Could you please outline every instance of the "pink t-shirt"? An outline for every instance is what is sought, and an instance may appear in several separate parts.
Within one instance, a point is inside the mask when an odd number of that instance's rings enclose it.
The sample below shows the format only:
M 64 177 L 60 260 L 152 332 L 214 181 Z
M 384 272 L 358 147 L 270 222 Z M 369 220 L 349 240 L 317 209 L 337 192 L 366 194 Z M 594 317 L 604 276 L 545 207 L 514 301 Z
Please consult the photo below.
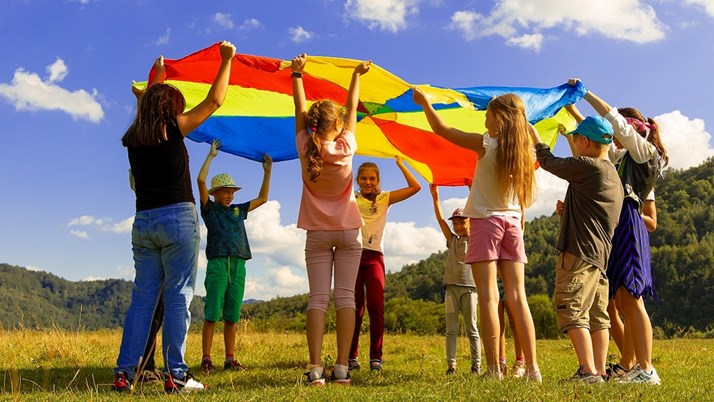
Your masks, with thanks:
M 357 145 L 354 134 L 345 130 L 332 141 L 322 141 L 322 153 L 323 167 L 320 175 L 315 182 L 311 181 L 306 169 L 305 153 L 309 137 L 306 130 L 301 130 L 296 137 L 296 144 L 301 163 L 302 179 L 302 194 L 297 223 L 298 227 L 307 230 L 347 230 L 360 228 L 363 224 L 353 191 L 353 182 L 352 161 Z

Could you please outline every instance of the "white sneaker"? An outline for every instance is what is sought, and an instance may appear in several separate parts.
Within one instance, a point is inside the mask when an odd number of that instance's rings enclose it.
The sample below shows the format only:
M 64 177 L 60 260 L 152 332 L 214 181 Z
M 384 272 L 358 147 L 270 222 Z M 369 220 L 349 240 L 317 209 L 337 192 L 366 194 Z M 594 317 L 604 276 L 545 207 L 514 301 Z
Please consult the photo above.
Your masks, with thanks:
M 326 383 L 326 378 L 325 371 L 323 367 L 314 367 L 304 374 L 307 376 L 307 380 L 310 386 L 324 386 Z
M 184 377 L 180 379 L 174 377 L 170 374 L 167 375 L 165 382 L 164 389 L 166 393 L 180 393 L 206 390 L 208 387 L 204 384 L 196 380 L 190 372 L 186 372 Z
M 654 385 L 661 385 L 661 380 L 653 366 L 653 368 L 649 373 L 643 370 L 638 366 L 638 372 L 632 377 L 628 378 L 627 382 L 632 383 L 640 383 Z
M 526 373 L 525 362 L 516 360 L 513 365 L 513 366 L 511 370 L 511 375 L 515 378 L 523 378 Z

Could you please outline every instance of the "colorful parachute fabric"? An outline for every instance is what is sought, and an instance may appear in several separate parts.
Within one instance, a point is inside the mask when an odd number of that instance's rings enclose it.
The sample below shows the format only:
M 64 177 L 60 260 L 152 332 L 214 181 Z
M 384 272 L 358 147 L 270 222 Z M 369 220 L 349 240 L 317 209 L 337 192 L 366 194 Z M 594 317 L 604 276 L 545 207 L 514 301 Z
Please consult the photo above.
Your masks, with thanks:
M 451 186 L 470 185 L 477 160 L 475 153 L 455 145 L 432 133 L 422 109 L 412 101 L 412 85 L 374 64 L 361 80 L 358 124 L 356 132 L 359 155 L 392 158 L 399 154 L 421 175 L 432 184 Z M 237 54 L 232 65 L 228 92 L 224 105 L 188 137 L 197 142 L 210 142 L 215 138 L 220 139 L 222 151 L 261 162 L 263 153 L 268 153 L 276 162 L 298 158 L 295 143 L 295 127 L 289 61 L 253 55 Z M 492 97 L 507 93 L 520 95 L 526 105 L 528 119 L 538 130 L 544 141 L 554 145 L 560 124 L 571 130 L 576 124 L 562 107 L 581 99 L 583 88 L 565 85 L 544 89 L 534 88 L 478 87 L 450 89 L 416 84 L 427 93 L 441 117 L 451 126 L 467 132 L 484 132 L 485 108 Z M 185 95 L 188 110 L 204 99 L 220 64 L 219 44 L 215 44 L 181 59 L 165 60 L 167 82 L 179 88 Z M 326 98 L 345 105 L 352 71 L 360 61 L 348 59 L 310 56 L 302 77 L 308 102 Z

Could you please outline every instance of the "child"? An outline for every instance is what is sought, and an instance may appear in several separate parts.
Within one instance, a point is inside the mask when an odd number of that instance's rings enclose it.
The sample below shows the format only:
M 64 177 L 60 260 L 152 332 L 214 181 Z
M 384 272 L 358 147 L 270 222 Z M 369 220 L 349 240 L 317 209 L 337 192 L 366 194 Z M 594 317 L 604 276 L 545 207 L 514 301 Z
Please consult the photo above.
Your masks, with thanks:
M 468 133 L 446 125 L 420 89 L 415 88 L 413 94 L 414 101 L 423 107 L 429 124 L 434 133 L 457 145 L 476 152 L 479 162 L 463 214 L 471 219 L 468 252 L 465 262 L 471 264 L 473 276 L 478 290 L 482 329 L 482 335 L 488 368 L 487 376 L 499 380 L 503 379 L 498 362 L 498 341 L 499 325 L 497 313 L 498 293 L 496 277 L 499 267 L 503 278 L 507 301 L 513 310 L 518 335 L 522 345 L 526 362 L 526 378 L 538 382 L 543 382 L 536 360 L 535 331 L 525 292 L 524 277 L 524 265 L 527 261 L 523 239 L 523 210 L 533 203 L 535 175 L 533 167 L 536 161 L 532 153 L 532 141 L 529 131 L 530 127 L 525 115 L 525 106 L 519 97 L 513 94 L 505 94 L 491 100 L 487 108 L 485 125 L 489 132 L 484 134 Z
M 162 345 L 166 374 L 164 390 L 169 393 L 206 389 L 205 385 L 196 380 L 188 371 L 184 358 L 187 332 L 190 322 L 189 306 L 193 296 L 200 238 L 194 197 L 192 193 L 188 156 L 183 138 L 206 120 L 221 106 L 226 96 L 232 60 L 235 54 L 235 45 L 224 41 L 219 46 L 221 61 L 216 77 L 204 100 L 190 110 L 185 111 L 185 99 L 179 90 L 161 82 L 151 85 L 138 102 L 136 118 L 122 138 L 122 145 L 127 147 L 129 162 L 135 185 L 136 211 L 132 232 L 132 248 L 136 269 L 135 287 L 124 324 L 122 340 L 114 374 L 113 388 L 120 392 L 130 392 L 141 359 L 146 347 L 152 319 L 161 293 L 165 306 Z M 160 57 L 155 63 L 157 77 L 165 77 L 164 58 Z
M 355 135 L 360 76 L 368 72 L 371 62 L 360 63 L 353 72 L 344 113 L 339 105 L 329 100 L 315 101 L 308 110 L 302 79 L 302 72 L 307 61 L 307 54 L 302 54 L 292 59 L 291 63 L 296 127 L 296 145 L 300 160 L 303 187 L 297 226 L 307 231 L 305 255 L 309 285 L 306 331 L 310 360 L 306 374 L 309 385 L 324 385 L 326 377 L 321 358 L 322 343 L 325 327 L 325 316 L 329 303 L 331 282 L 334 271 L 334 296 L 336 315 L 337 355 L 331 377 L 336 384 L 351 385 L 348 367 L 348 356 L 355 323 L 355 299 L 354 290 L 362 248 L 360 240 L 360 228 L 363 224 L 353 190 L 352 159 L 357 146 Z
M 557 319 L 560 330 L 567 334 L 576 352 L 580 367 L 569 380 L 590 383 L 602 383 L 606 374 L 605 365 L 609 340 L 608 329 L 610 325 L 607 309 L 608 282 L 605 272 L 611 247 L 611 240 L 622 203 L 623 193 L 616 170 L 608 158 L 608 146 L 612 141 L 612 126 L 599 116 L 592 116 L 583 120 L 568 138 L 574 157 L 560 158 L 553 156 L 548 145 L 541 141 L 536 131 L 532 130 L 539 164 L 545 170 L 569 182 L 561 214 L 561 228 L 556 248 L 560 251 L 556 264 L 556 280 L 554 300 L 557 312 Z
M 463 209 L 459 208 L 454 211 L 449 219 L 452 221 L 453 233 L 444 219 L 439 201 L 438 188 L 433 183 L 430 187 L 436 219 L 445 237 L 448 250 L 447 259 L 444 269 L 443 285 L 445 289 L 445 307 L 446 329 L 445 346 L 447 363 L 448 367 L 446 373 L 448 375 L 456 374 L 456 347 L 459 330 L 459 312 L 463 317 L 466 334 L 469 340 L 471 357 L 471 373 L 480 374 L 481 370 L 481 348 L 479 334 L 477 326 L 477 292 L 470 266 L 464 263 L 468 247 L 469 225 L 469 219 L 463 216 Z
M 232 204 L 234 193 L 240 189 L 228 174 L 218 174 L 212 178 L 210 190 L 206 186 L 206 180 L 212 159 L 218 154 L 219 140 L 213 140 L 210 150 L 199 172 L 197 179 L 201 205 L 201 214 L 207 229 L 206 256 L 208 260 L 205 281 L 206 294 L 204 312 L 205 318 L 202 331 L 202 345 L 203 355 L 201 367 L 207 374 L 215 370 L 211 358 L 212 343 L 215 323 L 223 317 L 225 350 L 224 370 L 241 370 L 245 368 L 235 357 L 235 339 L 245 287 L 246 270 L 245 262 L 252 257 L 244 224 L 249 212 L 267 202 L 268 198 L 272 161 L 269 155 L 265 154 L 263 164 L 264 176 L 258 197 L 248 202 L 237 204 Z M 213 195 L 213 201 L 209 200 L 209 195 Z
M 652 190 L 658 177 L 666 166 L 669 159 L 665 148 L 661 141 L 657 124 L 653 119 L 644 117 L 636 108 L 615 109 L 590 91 L 583 97 L 597 112 L 612 124 L 617 148 L 611 147 L 609 158 L 616 164 L 625 194 L 622 211 L 613 239 L 613 249 L 607 271 L 610 287 L 610 296 L 615 298 L 618 310 L 624 318 L 626 331 L 630 334 L 637 364 L 621 376 L 619 381 L 661 385 L 661 380 L 652 364 L 652 326 L 644 305 L 644 296 L 655 298 L 650 261 L 649 239 L 646 227 L 641 215 L 646 197 Z M 569 84 L 576 85 L 579 80 L 570 78 Z
M 379 170 L 376 164 L 369 162 L 365 162 L 358 168 L 357 181 L 360 191 L 355 193 L 356 200 L 364 223 L 361 229 L 363 249 L 361 255 L 360 264 L 355 287 L 356 312 L 355 325 L 348 362 L 350 370 L 358 370 L 360 366 L 358 361 L 359 343 L 362 322 L 365 310 L 365 297 L 370 320 L 370 370 L 382 371 L 382 349 L 384 329 L 384 298 L 385 268 L 383 254 L 383 238 L 387 217 L 387 213 L 391 205 L 402 201 L 417 193 L 421 188 L 418 182 L 404 164 L 401 157 L 397 155 L 396 162 L 407 182 L 407 187 L 392 191 L 381 192 Z

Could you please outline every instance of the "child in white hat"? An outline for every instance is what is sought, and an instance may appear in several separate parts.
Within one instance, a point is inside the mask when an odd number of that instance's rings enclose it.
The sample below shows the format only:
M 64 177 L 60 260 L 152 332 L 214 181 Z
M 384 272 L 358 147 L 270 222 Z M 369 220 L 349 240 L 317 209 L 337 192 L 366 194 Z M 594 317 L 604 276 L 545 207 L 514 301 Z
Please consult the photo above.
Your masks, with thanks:
M 206 180 L 212 159 L 218 154 L 219 140 L 214 140 L 209 153 L 197 177 L 201 206 L 201 215 L 207 228 L 207 237 L 206 256 L 208 260 L 205 283 L 206 295 L 204 313 L 205 318 L 202 333 L 202 345 L 203 355 L 201 367 L 207 374 L 214 370 L 211 358 L 212 341 L 216 321 L 223 319 L 224 323 L 225 360 L 224 370 L 241 370 L 245 367 L 235 358 L 236 324 L 240 318 L 246 276 L 245 261 L 252 257 L 244 224 L 247 214 L 267 201 L 268 197 L 272 159 L 265 153 L 263 165 L 264 176 L 258 197 L 248 202 L 237 204 L 232 204 L 234 193 L 240 189 L 229 174 L 218 174 L 212 178 L 210 190 L 206 186 Z M 213 195 L 213 200 L 209 200 L 209 195 Z

